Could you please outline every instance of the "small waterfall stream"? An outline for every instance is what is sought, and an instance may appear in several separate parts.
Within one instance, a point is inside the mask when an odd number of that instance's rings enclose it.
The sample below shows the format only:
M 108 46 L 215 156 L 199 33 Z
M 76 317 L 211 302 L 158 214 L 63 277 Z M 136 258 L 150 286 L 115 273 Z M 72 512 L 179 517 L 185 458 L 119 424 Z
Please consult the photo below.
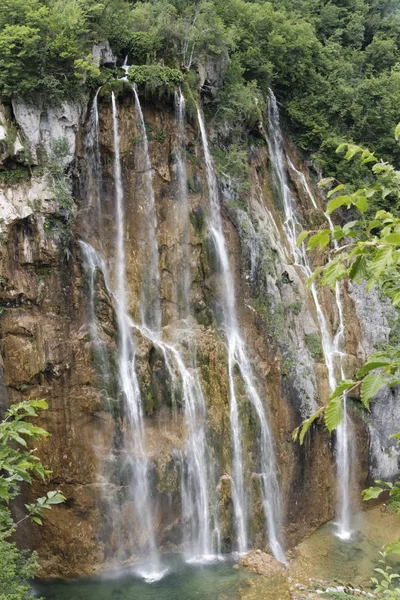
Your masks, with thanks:
M 283 225 L 295 265 L 300 268 L 308 278 L 312 273 L 305 245 L 297 246 L 296 241 L 302 228 L 295 215 L 295 202 L 288 184 L 278 106 L 271 89 L 268 101 L 268 124 L 269 134 L 267 138 L 267 142 L 273 173 L 273 179 L 279 195 L 282 201 L 285 217 Z M 349 422 L 345 397 L 343 405 L 343 420 L 337 430 L 337 450 L 336 455 L 338 490 L 338 505 L 337 536 L 343 540 L 348 540 L 351 536 L 350 522 L 351 518 L 350 493 L 350 458 L 352 454 L 349 438 Z M 339 359 L 340 376 L 344 379 L 343 360 L 344 330 L 343 309 L 341 301 L 339 284 L 336 285 L 335 298 L 339 315 L 339 326 L 335 336 L 332 336 L 320 301 L 314 281 L 310 287 L 316 310 L 320 329 L 323 355 L 328 371 L 329 387 L 331 392 L 335 390 L 338 382 L 336 375 L 336 358 Z M 317 209 L 317 204 L 303 174 L 298 171 L 288 158 L 288 164 L 312 202 L 313 206 Z M 328 215 L 326 215 L 331 229 L 333 225 Z
M 179 371 L 183 387 L 185 421 L 188 433 L 183 463 L 181 487 L 182 491 L 182 509 L 184 525 L 184 537 L 185 553 L 189 561 L 209 560 L 215 557 L 214 552 L 220 553 L 220 548 L 213 548 L 213 533 L 211 526 L 209 488 L 214 482 L 213 471 L 207 449 L 207 415 L 206 404 L 198 375 L 195 357 L 196 350 L 191 331 L 187 331 L 190 369 L 187 369 L 176 348 L 169 347 Z M 178 126 L 178 139 L 177 168 L 179 199 L 181 207 L 180 216 L 182 223 L 183 233 L 181 242 L 183 247 L 182 282 L 182 315 L 188 328 L 192 326 L 190 319 L 190 289 L 191 283 L 189 259 L 189 211 L 185 149 L 185 101 L 182 92 L 175 93 L 175 109 Z M 214 533 L 219 530 L 217 519 L 214 514 Z
M 137 516 L 137 524 L 140 534 L 140 558 L 147 560 L 142 572 L 143 576 L 150 580 L 156 580 L 162 572 L 155 542 L 148 478 L 148 461 L 146 452 L 142 402 L 135 366 L 135 348 L 131 332 L 131 324 L 127 311 L 127 292 L 125 262 L 125 249 L 124 242 L 125 236 L 124 203 L 120 155 L 120 145 L 117 108 L 114 93 L 112 93 L 112 106 L 114 149 L 114 169 L 116 224 L 115 285 L 116 310 L 118 326 L 118 337 L 119 357 L 118 362 L 120 386 L 126 403 L 127 415 L 131 429 L 130 440 L 133 446 L 133 454 L 131 462 L 132 475 L 131 490 Z
M 146 268 L 141 277 L 141 313 L 142 323 L 154 331 L 160 332 L 162 317 L 161 313 L 159 255 L 157 237 L 157 217 L 153 184 L 153 175 L 149 152 L 147 133 L 142 110 L 136 87 L 133 87 L 135 102 L 136 119 L 139 137 L 135 155 L 137 173 L 141 174 L 146 208 L 147 241 L 148 257 Z
M 217 182 L 208 143 L 207 135 L 202 115 L 198 108 L 198 119 L 203 147 L 210 204 L 209 226 L 219 261 L 223 283 L 222 304 L 224 319 L 224 329 L 227 341 L 231 431 L 232 439 L 232 495 L 237 535 L 237 548 L 239 553 L 246 552 L 249 544 L 248 533 L 249 507 L 245 489 L 243 448 L 234 372 L 235 368 L 239 369 L 245 388 L 247 398 L 250 402 L 257 416 L 260 428 L 259 450 L 261 471 L 259 475 L 262 501 L 271 551 L 277 560 L 285 563 L 285 557 L 280 538 L 281 534 L 281 517 L 280 494 L 277 478 L 277 470 L 271 433 L 262 402 L 255 385 L 250 362 L 244 342 L 241 337 L 236 313 L 234 284 L 229 262 L 228 252 L 222 226 Z

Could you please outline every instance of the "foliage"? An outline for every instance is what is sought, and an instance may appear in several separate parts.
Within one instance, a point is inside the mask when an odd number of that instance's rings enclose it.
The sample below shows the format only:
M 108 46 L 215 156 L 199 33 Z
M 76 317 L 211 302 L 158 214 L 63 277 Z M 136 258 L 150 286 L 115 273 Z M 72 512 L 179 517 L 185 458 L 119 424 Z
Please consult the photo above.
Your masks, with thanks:
M 369 203 L 373 200 L 385 201 L 389 197 L 394 204 L 400 200 L 400 174 L 391 164 L 377 159 L 373 153 L 353 144 L 343 144 L 338 147 L 338 153 L 346 149 L 345 159 L 350 160 L 357 156 L 361 164 L 370 166 L 374 182 L 352 192 L 346 192 L 346 186 L 329 177 L 320 182 L 321 187 L 331 186 L 327 208 L 328 214 L 344 207 L 351 210 L 351 218 L 342 226 L 337 225 L 332 229 L 321 229 L 316 232 L 302 232 L 298 240 L 299 245 L 309 238 L 307 247 L 311 251 L 316 248 L 323 249 L 331 243 L 333 247 L 333 254 L 327 264 L 316 269 L 311 279 L 316 279 L 334 289 L 338 280 L 345 276 L 355 282 L 365 281 L 368 290 L 375 286 L 379 287 L 397 308 L 400 304 L 400 219 L 383 210 L 379 210 L 369 219 L 367 215 Z M 384 386 L 392 386 L 400 383 L 400 351 L 397 346 L 389 346 L 371 355 L 356 375 L 356 379 L 342 382 L 331 396 L 329 404 L 325 411 L 325 421 L 330 431 L 336 428 L 342 419 L 339 405 L 344 393 L 348 394 L 360 387 L 360 399 L 367 410 L 371 400 Z M 400 126 L 396 131 L 396 135 L 400 135 Z
M 4 419 L 0 424 L 0 538 L 8 535 L 14 526 L 10 508 L 10 502 L 19 495 L 21 483 L 32 484 L 32 476 L 37 476 L 44 481 L 49 472 L 43 466 L 33 450 L 28 448 L 27 440 L 39 441 L 49 435 L 46 431 L 27 420 L 38 416 L 36 411 L 47 409 L 47 403 L 43 400 L 31 400 L 12 405 L 5 413 Z M 59 491 L 52 491 L 35 502 L 24 506 L 28 512 L 24 518 L 31 518 L 35 523 L 42 524 L 41 519 L 44 509 L 48 509 L 53 505 L 64 501 L 64 497 Z
M 318 335 L 314 333 L 305 334 L 304 339 L 305 339 L 305 343 L 310 352 L 312 357 L 316 360 L 320 360 L 322 357 L 322 349 L 320 341 Z
M 328 263 L 316 269 L 310 279 L 327 285 L 334 290 L 339 280 L 344 277 L 356 283 L 364 281 L 368 291 L 374 286 L 380 288 L 396 309 L 400 304 L 400 219 L 389 212 L 381 209 L 372 216 L 368 216 L 369 203 L 373 200 L 382 202 L 389 198 L 391 203 L 398 203 L 400 198 L 400 172 L 387 162 L 379 160 L 370 151 L 353 144 L 343 144 L 338 147 L 337 152 L 346 151 L 345 159 L 350 160 L 357 157 L 361 164 L 370 166 L 373 177 L 373 182 L 350 192 L 345 185 L 331 178 L 324 179 L 318 184 L 322 187 L 329 186 L 327 210 L 328 215 L 347 206 L 351 220 L 344 218 L 345 224 L 310 232 L 302 232 L 296 243 L 301 244 L 308 238 L 307 250 L 322 249 L 331 244 L 333 252 Z M 342 399 L 358 388 L 361 403 L 368 411 L 372 398 L 384 387 L 400 384 L 400 347 L 388 344 L 385 348 L 373 353 L 358 371 L 354 380 L 342 380 L 330 397 L 328 405 L 304 422 L 293 434 L 294 440 L 300 435 L 301 444 L 312 422 L 324 411 L 325 424 L 330 432 L 338 427 L 342 419 Z M 378 498 L 385 490 L 394 501 L 400 501 L 400 482 L 394 483 L 377 481 L 375 486 L 363 491 L 364 500 Z M 400 553 L 400 540 L 386 547 L 387 552 Z M 384 578 L 380 585 L 386 587 L 396 577 L 382 571 Z M 400 124 L 395 129 L 395 138 L 400 138 Z M 400 441 L 399 433 L 390 437 Z
M 48 103 L 81 98 L 83 94 L 107 82 L 115 73 L 107 67 L 100 70 L 92 62 L 91 51 L 94 43 L 109 41 L 121 64 L 126 55 L 134 66 L 133 79 L 151 85 L 178 85 L 183 76 L 197 88 L 198 72 L 210 67 L 222 84 L 216 96 L 209 96 L 208 108 L 211 115 L 226 120 L 232 128 L 252 126 L 260 117 L 269 87 L 273 87 L 285 110 L 291 130 L 300 146 L 312 153 L 315 165 L 329 175 L 359 181 L 365 174 L 359 165 L 351 164 L 331 152 L 343 140 L 363 141 L 386 159 L 398 160 L 400 152 L 391 135 L 396 123 L 400 101 L 400 6 L 392 0 L 352 0 L 330 3 L 311 0 L 157 0 L 132 2 L 127 0 L 3 0 L 0 18 L 0 100 L 7 101 L 14 95 L 34 102 L 39 95 Z M 208 93 L 207 83 L 203 92 Z
M 16 524 L 13 520 L 9 504 L 20 494 L 20 485 L 25 484 L 31 485 L 35 476 L 43 480 L 51 473 L 45 469 L 36 455 L 36 449 L 28 446 L 29 442 L 41 440 L 49 435 L 44 429 L 30 422 L 38 416 L 38 410 L 47 410 L 47 403 L 43 400 L 28 400 L 20 403 L 11 405 L 5 412 L 4 417 L 0 424 L 0 598 L 7 600 L 27 600 L 33 596 L 28 580 L 33 577 L 38 566 L 35 554 L 19 551 L 15 545 L 6 540 L 23 520 L 30 519 L 35 523 L 41 526 L 44 511 L 57 504 L 64 502 L 65 498 L 60 491 L 50 491 L 44 496 L 39 498 L 35 501 L 25 505 L 26 513 Z
M 129 71 L 129 79 L 133 82 L 139 85 L 144 85 L 149 92 L 153 93 L 159 90 L 169 89 L 173 91 L 183 82 L 183 75 L 178 69 L 174 69 L 157 64 L 147 65 L 132 66 Z
M 35 553 L 29 555 L 28 553 L 19 551 L 15 544 L 0 538 L 0 598 L 3 600 L 28 600 L 32 598 L 32 591 L 28 581 L 33 578 L 38 567 L 37 558 Z
M 387 552 L 381 553 L 382 558 L 379 562 L 382 566 L 374 569 L 377 574 L 381 576 L 379 581 L 376 577 L 371 578 L 371 581 L 374 585 L 374 591 L 380 595 L 379 597 L 385 598 L 389 600 L 400 600 L 400 573 L 393 572 L 393 568 L 387 564 L 386 560 Z

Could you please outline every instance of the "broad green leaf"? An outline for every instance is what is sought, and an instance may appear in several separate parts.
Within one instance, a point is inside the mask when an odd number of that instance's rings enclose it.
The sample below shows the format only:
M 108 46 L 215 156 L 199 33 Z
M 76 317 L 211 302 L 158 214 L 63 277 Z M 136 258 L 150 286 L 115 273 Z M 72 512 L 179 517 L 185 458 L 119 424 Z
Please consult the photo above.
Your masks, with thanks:
M 400 245 L 400 233 L 390 233 L 383 238 L 382 237 L 380 241 L 386 243 Z
M 328 202 L 327 206 L 326 211 L 329 215 L 335 210 L 340 207 L 344 205 L 350 206 L 351 204 L 351 197 L 347 195 L 343 195 L 335 198 L 334 198 Z
M 314 250 L 318 245 L 320 249 L 321 249 L 328 245 L 329 244 L 330 236 L 330 230 L 326 229 L 323 229 L 313 236 L 312 236 L 308 242 L 308 246 L 307 246 L 309 250 Z
M 362 256 L 358 256 L 352 264 L 349 271 L 349 277 L 351 280 L 358 281 L 367 277 L 367 270 L 366 261 L 365 257 L 361 255 Z
M 386 269 L 389 266 L 393 263 L 393 247 L 389 246 L 380 247 L 377 251 L 373 260 L 372 266 L 375 277 L 379 277 Z
M 369 500 L 378 498 L 385 490 L 380 487 L 371 487 L 362 491 L 362 496 L 364 501 L 368 501 Z
M 323 271 L 323 276 L 322 281 L 332 289 L 335 289 L 336 282 L 344 275 L 348 272 L 342 262 L 331 262 Z
M 43 523 L 40 517 L 36 516 L 33 516 L 32 519 L 32 521 L 38 524 L 38 525 L 42 525 Z
M 383 377 L 380 373 L 369 373 L 363 380 L 361 384 L 361 400 L 365 407 L 369 409 L 369 405 L 370 401 L 377 393 L 381 389 L 387 384 L 387 379 Z
M 397 541 L 386 546 L 386 552 L 390 554 L 400 554 L 400 540 Z
M 351 380 L 344 380 L 339 383 L 339 384 L 334 391 L 330 396 L 331 400 L 342 395 L 344 392 L 350 388 L 355 385 L 355 382 Z
M 336 397 L 331 400 L 326 407 L 325 412 L 325 422 L 327 429 L 331 432 L 338 427 L 342 420 L 342 397 Z
M 395 131 L 394 136 L 396 140 L 399 140 L 400 136 L 400 123 L 398 123 L 395 129 Z
M 392 363 L 392 359 L 388 357 L 376 358 L 375 360 L 373 356 L 369 359 L 357 373 L 357 378 L 361 378 L 371 371 L 380 368 L 384 367 Z
M 345 188 L 344 184 L 339 184 L 339 185 L 335 187 L 335 188 L 331 190 L 327 193 L 327 197 L 329 198 L 334 194 L 341 190 Z
M 306 434 L 312 424 L 319 416 L 322 410 L 321 406 L 310 418 L 303 422 L 301 429 L 299 441 L 300 441 L 300 445 L 302 445 Z
M 365 196 L 361 196 L 357 198 L 357 199 L 354 203 L 357 209 L 362 213 L 363 213 L 367 210 L 368 202 L 367 204 L 367 199 Z
M 358 146 L 352 144 L 348 144 L 347 147 L 348 149 L 346 154 L 344 158 L 347 160 L 349 160 L 355 156 L 358 153 L 362 152 L 362 148 Z
M 308 236 L 309 236 L 309 232 L 307 231 L 302 231 L 299 235 L 296 242 L 297 246 L 301 246 L 301 245 Z

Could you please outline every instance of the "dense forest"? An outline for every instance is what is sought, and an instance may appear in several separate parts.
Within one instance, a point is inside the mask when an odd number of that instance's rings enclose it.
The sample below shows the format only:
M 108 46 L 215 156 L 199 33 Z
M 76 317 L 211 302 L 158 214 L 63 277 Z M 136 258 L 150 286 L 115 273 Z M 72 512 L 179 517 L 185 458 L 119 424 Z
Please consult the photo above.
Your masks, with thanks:
M 149 2 L 78 0 L 3 0 L 0 14 L 0 97 L 4 102 L 15 96 L 26 98 L 33 102 L 38 95 L 54 103 L 67 99 L 77 99 L 113 75 L 106 69 L 100 73 L 91 59 L 92 44 L 108 40 L 121 61 L 128 55 L 129 64 L 153 66 L 164 65 L 183 70 L 188 81 L 196 81 L 196 67 L 201 61 L 219 59 L 225 67 L 223 88 L 208 106 L 210 113 L 233 124 L 250 122 L 254 117 L 256 99 L 264 97 L 271 86 L 283 105 L 289 125 L 298 145 L 312 155 L 315 167 L 328 175 L 348 175 L 348 166 L 334 158 L 335 147 L 342 141 L 360 141 L 386 159 L 398 160 L 399 150 L 392 137 L 400 103 L 400 9 L 396 0 L 336 0 L 332 2 L 309 0 L 246 1 L 242 0 L 156 0 Z M 148 79 L 157 78 L 157 70 L 147 71 Z

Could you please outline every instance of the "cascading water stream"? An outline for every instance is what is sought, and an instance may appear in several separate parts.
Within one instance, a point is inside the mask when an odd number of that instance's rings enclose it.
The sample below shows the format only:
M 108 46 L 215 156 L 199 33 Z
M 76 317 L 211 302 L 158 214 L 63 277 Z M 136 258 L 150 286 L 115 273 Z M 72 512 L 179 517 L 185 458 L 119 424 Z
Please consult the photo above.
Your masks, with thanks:
M 232 496 L 237 538 L 238 553 L 245 553 L 248 549 L 248 522 L 249 514 L 248 499 L 245 490 L 243 448 L 234 374 L 235 367 L 239 369 L 246 391 L 246 397 L 250 402 L 257 416 L 260 428 L 259 450 L 260 458 L 260 483 L 262 502 L 267 525 L 270 548 L 276 559 L 285 563 L 285 557 L 280 539 L 281 533 L 281 515 L 280 498 L 274 450 L 270 429 L 261 399 L 255 387 L 251 366 L 244 343 L 240 335 L 236 312 L 234 286 L 222 224 L 217 183 L 204 123 L 200 110 L 198 108 L 198 118 L 205 160 L 210 206 L 209 226 L 219 261 L 223 283 L 222 303 L 225 333 L 227 342 L 230 403 L 230 416 L 232 443 Z
M 190 331 L 187 332 L 190 369 L 187 369 L 177 350 L 170 345 L 163 344 L 173 356 L 179 372 L 183 389 L 185 422 L 188 434 L 183 458 L 182 479 L 182 509 L 184 525 L 184 545 L 187 559 L 193 561 L 202 561 L 214 558 L 213 532 L 211 525 L 209 488 L 214 482 L 213 469 L 208 455 L 206 434 L 207 430 L 207 413 L 205 401 L 198 376 L 195 358 L 196 350 Z M 191 327 L 190 318 L 190 287 L 191 283 L 189 259 L 189 212 L 185 150 L 186 143 L 185 134 L 185 102 L 182 92 L 175 93 L 175 103 L 178 131 L 177 170 L 181 220 L 183 229 L 182 240 L 183 251 L 182 272 L 182 315 L 185 321 L 185 327 Z M 219 530 L 217 519 L 214 514 L 214 530 Z M 219 547 L 215 549 L 219 554 Z
M 179 195 L 179 199 L 182 210 L 180 214 L 183 232 L 182 239 L 183 252 L 182 277 L 183 286 L 182 293 L 182 314 L 183 318 L 187 318 L 190 313 L 190 301 L 189 297 L 190 291 L 190 275 L 189 254 L 188 250 L 189 246 L 189 211 L 187 187 L 187 179 L 185 149 L 186 145 L 185 134 L 185 126 L 186 110 L 184 97 L 180 89 L 179 93 L 175 91 L 175 109 L 178 126 L 178 135 L 177 168 Z
M 137 163 L 136 167 L 138 174 L 142 174 L 143 180 L 144 199 L 146 212 L 147 241 L 149 253 L 145 271 L 142 273 L 141 308 L 141 315 L 142 323 L 154 331 L 159 332 L 161 327 L 160 279 L 158 244 L 157 239 L 157 217 L 155 199 L 153 184 L 153 174 L 148 145 L 148 139 L 142 109 L 135 84 L 133 87 L 137 125 L 139 133 L 139 142 L 137 145 L 135 155 Z
M 145 437 L 143 419 L 142 401 L 135 366 L 135 348 L 131 332 L 131 323 L 127 311 L 127 288 L 126 283 L 124 233 L 125 224 L 124 219 L 123 194 L 120 154 L 120 145 L 118 125 L 118 113 L 114 93 L 112 93 L 112 106 L 114 149 L 114 174 L 116 218 L 115 285 L 115 306 L 118 325 L 118 366 L 120 387 L 126 403 L 127 415 L 131 431 L 130 441 L 132 445 L 132 454 L 130 461 L 132 476 L 131 490 L 137 517 L 136 521 L 139 532 L 139 556 L 148 563 L 141 568 L 140 574 L 148 580 L 155 580 L 163 575 L 155 543 L 148 476 L 148 462 L 145 446 Z
M 307 278 L 312 275 L 312 271 L 304 244 L 299 247 L 296 242 L 302 228 L 296 217 L 294 200 L 288 184 L 287 177 L 277 101 L 271 89 L 268 104 L 268 124 L 269 134 L 266 141 L 272 166 L 274 181 L 283 204 L 285 219 L 283 225 L 295 265 L 303 270 Z M 349 425 L 345 397 L 343 405 L 343 420 L 337 430 L 337 452 L 336 456 L 338 489 L 338 510 L 337 535 L 342 540 L 350 539 L 351 535 L 350 522 L 351 517 L 350 496 L 350 459 L 351 453 L 349 441 Z M 337 385 L 337 379 L 335 373 L 335 358 L 339 356 L 341 378 L 345 378 L 342 364 L 344 337 L 344 323 L 339 284 L 336 285 L 335 297 L 339 314 L 339 326 L 336 335 L 332 338 L 318 295 L 314 281 L 310 287 L 316 310 L 320 329 L 323 355 L 328 371 L 329 387 L 331 392 L 335 390 Z M 288 158 L 288 165 L 299 179 L 303 188 L 309 196 L 314 207 L 318 206 L 303 174 L 298 171 Z M 325 214 L 332 230 L 333 225 L 328 215 Z

